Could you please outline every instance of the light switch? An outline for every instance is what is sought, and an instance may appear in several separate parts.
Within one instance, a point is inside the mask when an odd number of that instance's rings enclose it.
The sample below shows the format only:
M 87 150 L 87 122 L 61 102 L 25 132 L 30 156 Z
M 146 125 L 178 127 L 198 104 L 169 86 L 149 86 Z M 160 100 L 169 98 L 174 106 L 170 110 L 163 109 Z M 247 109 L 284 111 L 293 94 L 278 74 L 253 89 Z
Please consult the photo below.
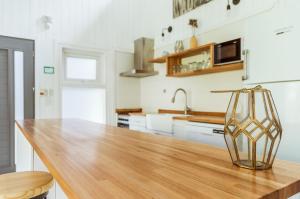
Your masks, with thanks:
M 48 96 L 48 90 L 46 89 L 40 89 L 40 93 L 39 91 L 40 96 Z

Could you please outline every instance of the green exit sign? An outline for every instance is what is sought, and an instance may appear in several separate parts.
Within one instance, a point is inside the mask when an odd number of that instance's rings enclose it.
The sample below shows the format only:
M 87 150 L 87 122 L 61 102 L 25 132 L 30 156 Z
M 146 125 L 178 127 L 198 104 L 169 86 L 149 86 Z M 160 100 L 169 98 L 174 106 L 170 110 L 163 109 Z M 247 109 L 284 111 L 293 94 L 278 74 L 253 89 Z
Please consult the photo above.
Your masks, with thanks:
M 54 67 L 52 66 L 44 66 L 44 74 L 54 74 L 55 72 Z

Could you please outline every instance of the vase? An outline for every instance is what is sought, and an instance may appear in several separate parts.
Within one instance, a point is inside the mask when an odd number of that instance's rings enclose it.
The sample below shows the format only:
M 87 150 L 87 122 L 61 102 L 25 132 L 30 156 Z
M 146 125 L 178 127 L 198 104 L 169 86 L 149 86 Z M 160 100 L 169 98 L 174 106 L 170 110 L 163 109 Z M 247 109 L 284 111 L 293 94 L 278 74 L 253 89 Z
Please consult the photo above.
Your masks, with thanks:
M 180 52 L 184 50 L 184 45 L 182 40 L 177 40 L 175 44 L 175 48 L 174 49 L 175 53 L 176 53 Z
M 190 40 L 190 48 L 194 48 L 198 47 L 198 43 L 197 39 L 195 35 L 193 35 Z

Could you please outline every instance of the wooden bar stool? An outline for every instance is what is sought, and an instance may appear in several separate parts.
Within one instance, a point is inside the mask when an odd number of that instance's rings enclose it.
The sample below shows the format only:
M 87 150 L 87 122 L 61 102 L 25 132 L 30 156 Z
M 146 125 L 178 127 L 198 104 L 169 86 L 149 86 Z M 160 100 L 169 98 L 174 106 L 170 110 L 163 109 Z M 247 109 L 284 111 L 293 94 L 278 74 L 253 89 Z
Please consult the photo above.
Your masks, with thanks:
M 53 179 L 52 175 L 46 172 L 17 172 L 15 173 L 11 173 L 0 175 L 0 199 L 46 199 L 48 191 L 52 187 L 53 183 Z

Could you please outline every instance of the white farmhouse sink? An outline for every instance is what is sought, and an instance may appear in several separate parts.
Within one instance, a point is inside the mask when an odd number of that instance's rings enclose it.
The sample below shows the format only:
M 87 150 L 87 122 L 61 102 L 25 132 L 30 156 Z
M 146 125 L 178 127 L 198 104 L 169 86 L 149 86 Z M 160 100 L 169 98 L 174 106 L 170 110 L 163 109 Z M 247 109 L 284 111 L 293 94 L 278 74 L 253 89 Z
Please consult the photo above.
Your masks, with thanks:
M 146 117 L 146 128 L 154 131 L 160 133 L 172 134 L 173 130 L 173 117 L 180 116 L 186 116 L 182 114 L 147 114 Z

